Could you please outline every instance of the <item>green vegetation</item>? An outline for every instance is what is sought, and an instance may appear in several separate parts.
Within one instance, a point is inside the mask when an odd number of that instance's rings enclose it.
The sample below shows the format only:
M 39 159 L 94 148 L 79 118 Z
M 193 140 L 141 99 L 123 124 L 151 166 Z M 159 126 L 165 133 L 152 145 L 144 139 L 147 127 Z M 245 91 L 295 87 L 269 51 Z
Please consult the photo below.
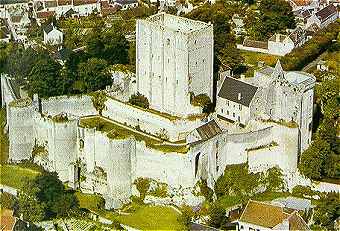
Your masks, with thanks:
M 313 61 L 320 55 L 332 46 L 332 41 L 336 39 L 338 35 L 340 28 L 340 22 L 339 20 L 329 25 L 325 28 L 320 30 L 309 40 L 302 46 L 294 49 L 294 50 L 285 56 L 281 59 L 281 63 L 285 71 L 286 70 L 301 70 L 304 66 Z
M 4 127 L 6 123 L 6 112 L 5 108 L 1 108 L 3 109 L 0 109 L 0 164 L 6 163 L 8 158 L 9 147 L 9 143 L 7 135 L 4 132 Z
M 340 213 L 340 194 L 338 193 L 327 193 L 329 194 L 322 195 L 320 200 L 317 202 L 317 206 L 316 206 L 313 218 L 315 222 L 315 230 L 323 230 L 325 229 L 330 230 L 334 229 L 334 220 L 338 218 Z
M 93 194 L 87 194 L 79 192 L 75 192 L 75 196 L 76 196 L 79 202 L 79 207 L 87 209 L 91 211 L 97 211 L 104 208 L 105 201 L 101 196 Z
M 284 33 L 287 28 L 292 29 L 296 27 L 295 19 L 292 8 L 288 2 L 283 0 L 262 0 L 259 5 L 258 9 L 260 9 L 258 13 L 254 11 L 248 11 L 252 13 L 249 14 L 245 22 L 248 29 L 248 32 L 251 37 L 258 40 L 266 40 L 270 38 L 273 34 L 278 33 Z
M 57 173 L 53 173 L 43 172 L 37 176 L 33 179 L 28 179 L 24 180 L 21 188 L 18 195 L 18 200 L 19 214 L 23 214 L 25 220 L 33 222 L 40 221 L 44 219 L 50 219 L 58 217 L 68 217 L 76 215 L 79 213 L 79 203 L 73 191 L 67 191 L 62 183 L 59 179 Z
M 145 197 L 147 192 L 148 192 L 150 185 L 150 179 L 146 178 L 140 178 L 142 177 L 138 178 L 137 178 L 134 183 L 135 184 L 138 191 L 139 191 L 141 200 L 143 201 Z
M 279 145 L 274 141 L 273 141 L 270 143 L 265 145 L 261 145 L 251 148 L 246 149 L 247 152 L 248 150 L 248 152 L 267 148 L 271 149 L 269 148 L 277 146 Z
M 102 111 L 107 109 L 106 108 L 105 102 L 107 101 L 107 97 L 105 93 L 101 91 L 98 92 L 95 92 L 91 94 L 92 98 L 91 98 L 94 108 L 98 111 L 100 116 L 102 115 Z
M 142 108 L 148 109 L 149 107 L 149 102 L 147 98 L 143 95 L 141 93 L 137 92 L 136 94 L 131 95 L 130 100 L 129 98 L 129 103 L 133 105 L 135 105 Z
M 0 211 L 5 208 L 8 209 L 14 209 L 15 203 L 15 197 L 11 194 L 4 192 L 3 191 L 0 195 Z
M 22 188 L 24 185 L 25 180 L 28 179 L 32 180 L 36 178 L 40 173 L 40 172 L 30 169 L 25 168 L 15 165 L 0 165 L 0 184 L 6 185 L 18 189 Z
M 154 206 L 138 205 L 133 208 L 133 213 L 126 215 L 121 215 L 116 218 L 120 223 L 125 224 L 134 228 L 145 230 L 184 230 L 185 226 L 179 221 L 181 215 L 171 207 L 158 206 Z
M 99 131 L 106 133 L 109 138 L 114 139 L 125 139 L 131 136 L 135 137 L 136 140 L 140 141 L 144 141 L 147 147 L 161 151 L 166 153 L 170 152 L 187 153 L 188 149 L 185 143 L 172 143 L 174 144 L 168 143 L 164 144 L 162 140 L 159 138 L 149 134 L 147 135 L 139 132 L 139 128 L 138 127 L 134 129 L 129 127 L 128 129 L 125 125 L 115 122 L 110 122 L 101 117 L 97 116 L 99 117 L 82 118 L 80 122 L 80 126 L 90 128 L 95 128 Z

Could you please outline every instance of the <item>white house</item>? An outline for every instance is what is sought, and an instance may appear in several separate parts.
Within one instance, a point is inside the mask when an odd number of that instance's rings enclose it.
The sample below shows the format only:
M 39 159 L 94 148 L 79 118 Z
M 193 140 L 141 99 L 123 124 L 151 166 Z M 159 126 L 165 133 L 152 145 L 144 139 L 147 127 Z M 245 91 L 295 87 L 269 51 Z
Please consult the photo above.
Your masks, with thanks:
M 61 44 L 63 41 L 63 33 L 54 26 L 53 23 L 48 25 L 43 29 L 44 35 L 44 44 L 57 45 Z
M 126 10 L 138 7 L 138 1 L 136 0 L 118 0 L 116 1 L 115 1 L 114 5 L 121 7 L 121 10 Z
M 221 87 L 218 93 L 216 105 L 216 110 L 220 118 L 228 120 L 233 122 L 237 121 L 241 126 L 245 126 L 251 117 L 250 109 L 252 101 L 257 91 L 258 91 L 258 87 L 236 79 L 230 77 L 226 77 L 223 82 Z
M 329 5 L 320 10 L 315 13 L 314 13 L 308 18 L 305 26 L 307 28 L 314 24 L 316 24 L 319 28 L 323 28 L 325 27 L 336 20 L 339 17 L 337 8 L 332 4 L 329 4 Z
M 239 231 L 245 231 L 276 230 L 311 230 L 306 223 L 297 211 L 290 212 L 282 207 L 273 205 L 268 203 L 249 200 L 240 218 L 237 222 Z

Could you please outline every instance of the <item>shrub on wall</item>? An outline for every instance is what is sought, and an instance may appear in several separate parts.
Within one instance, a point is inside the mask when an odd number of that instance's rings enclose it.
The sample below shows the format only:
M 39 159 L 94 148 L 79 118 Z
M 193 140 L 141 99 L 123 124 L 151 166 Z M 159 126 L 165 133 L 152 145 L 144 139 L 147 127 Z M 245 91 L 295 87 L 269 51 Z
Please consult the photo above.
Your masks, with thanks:
M 145 197 L 148 190 L 149 190 L 150 184 L 150 179 L 146 178 L 142 178 L 140 177 L 136 179 L 134 183 L 136 186 L 136 187 L 140 194 L 140 197 L 143 201 Z
M 103 110 L 106 110 L 106 107 L 105 102 L 107 101 L 107 97 L 105 93 L 103 91 L 99 91 L 91 94 L 92 97 L 91 100 L 95 109 L 98 111 L 99 115 L 102 115 Z
M 130 100 L 129 98 L 129 103 L 133 105 L 134 105 L 144 108 L 148 109 L 149 107 L 149 102 L 147 98 L 143 95 L 141 93 L 137 92 L 136 94 L 131 95 Z
M 211 103 L 211 101 L 209 97 L 205 94 L 200 94 L 196 96 L 192 93 L 191 102 L 191 103 L 193 106 L 197 106 L 204 107 Z

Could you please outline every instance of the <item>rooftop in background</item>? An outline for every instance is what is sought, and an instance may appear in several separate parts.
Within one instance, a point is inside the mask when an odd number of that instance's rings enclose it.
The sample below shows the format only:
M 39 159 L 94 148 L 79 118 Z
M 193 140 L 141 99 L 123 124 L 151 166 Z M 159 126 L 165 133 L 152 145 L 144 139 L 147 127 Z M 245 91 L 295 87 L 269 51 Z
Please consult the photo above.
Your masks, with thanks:
M 200 136 L 201 136 L 202 140 L 206 140 L 209 139 L 222 132 L 221 128 L 218 125 L 215 120 L 212 120 L 207 123 L 201 126 L 196 129 Z
M 337 13 L 337 9 L 333 4 L 329 4 L 329 5 L 325 7 L 316 13 L 316 15 L 321 21 L 322 22 L 323 22 L 328 19 L 331 15 L 333 15 Z
M 145 20 L 152 23 L 156 25 L 162 26 L 165 29 L 186 33 L 190 33 L 208 27 L 213 25 L 203 22 L 185 18 L 183 17 L 176 16 L 169 14 L 167 14 L 163 12 L 149 17 Z

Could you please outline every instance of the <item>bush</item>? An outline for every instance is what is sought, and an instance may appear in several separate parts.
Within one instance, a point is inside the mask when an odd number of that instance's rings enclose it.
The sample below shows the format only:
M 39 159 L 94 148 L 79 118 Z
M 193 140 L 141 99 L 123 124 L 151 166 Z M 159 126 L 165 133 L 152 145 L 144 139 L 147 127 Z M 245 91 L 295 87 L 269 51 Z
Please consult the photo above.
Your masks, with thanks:
M 147 98 L 143 95 L 138 92 L 136 93 L 138 94 L 135 94 L 131 95 L 130 100 L 129 98 L 129 103 L 133 105 L 134 105 L 144 108 L 148 109 L 149 107 L 149 102 Z
M 0 194 L 0 208 L 2 209 L 6 208 L 7 209 L 13 209 L 15 205 L 16 201 L 15 197 L 12 195 L 8 193 L 4 192 Z
M 218 204 L 216 203 L 212 205 L 208 212 L 209 214 L 209 218 L 208 225 L 213 226 L 211 227 L 219 228 L 223 227 L 227 222 L 228 224 L 228 220 L 226 216 L 226 212 L 224 208 Z
M 209 97 L 205 94 L 200 94 L 196 96 L 193 94 L 192 93 L 191 103 L 193 106 L 197 106 L 204 107 L 211 103 L 211 101 Z
M 299 185 L 297 186 L 296 186 L 292 189 L 292 193 L 294 196 L 301 197 L 308 196 L 310 197 L 316 194 L 311 188 L 312 187 L 307 186 L 303 186 Z
M 198 182 L 198 183 L 200 190 L 201 194 L 205 197 L 207 201 L 211 202 L 213 201 L 213 197 L 214 193 L 212 189 L 207 186 L 207 181 L 202 179 Z
M 190 206 L 185 205 L 181 207 L 180 210 L 182 214 L 181 215 L 178 219 L 179 223 L 180 222 L 187 227 L 189 227 L 190 223 L 191 223 L 192 219 L 195 215 L 195 213 Z
M 152 195 L 156 197 L 160 197 L 162 198 L 167 197 L 168 193 L 167 189 L 167 185 L 165 184 L 158 184 L 157 188 L 155 188 L 152 192 L 151 190 L 150 195 Z
M 137 178 L 134 183 L 136 186 L 136 187 L 140 194 L 140 197 L 142 200 L 143 201 L 150 186 L 150 179 L 147 178 L 143 178 L 139 177 L 141 178 Z

